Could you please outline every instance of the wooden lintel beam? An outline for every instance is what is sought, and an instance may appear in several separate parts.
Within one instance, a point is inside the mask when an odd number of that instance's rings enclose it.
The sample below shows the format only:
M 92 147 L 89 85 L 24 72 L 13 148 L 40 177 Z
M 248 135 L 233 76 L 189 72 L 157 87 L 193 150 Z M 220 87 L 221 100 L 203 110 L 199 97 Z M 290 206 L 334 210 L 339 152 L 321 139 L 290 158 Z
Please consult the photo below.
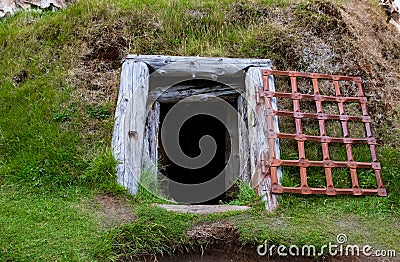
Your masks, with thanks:
M 143 62 L 147 64 L 152 70 L 158 70 L 168 65 L 175 63 L 181 63 L 183 64 L 192 63 L 193 65 L 197 63 L 202 64 L 227 65 L 232 65 L 236 67 L 240 70 L 245 69 L 249 67 L 264 67 L 271 68 L 272 64 L 271 60 L 267 59 L 245 58 L 229 58 L 207 57 L 167 56 L 157 55 L 127 55 L 124 60 L 131 60 L 137 62 Z

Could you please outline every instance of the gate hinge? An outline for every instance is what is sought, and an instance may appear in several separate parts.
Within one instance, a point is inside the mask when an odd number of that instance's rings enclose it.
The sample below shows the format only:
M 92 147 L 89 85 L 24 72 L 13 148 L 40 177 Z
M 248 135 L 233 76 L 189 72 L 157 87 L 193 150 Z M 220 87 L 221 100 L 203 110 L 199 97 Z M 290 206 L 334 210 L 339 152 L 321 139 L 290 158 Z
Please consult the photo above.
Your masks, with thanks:
M 259 104 L 264 103 L 261 100 L 261 93 L 263 93 L 263 89 L 260 86 L 256 85 L 255 88 L 255 93 L 256 103 Z

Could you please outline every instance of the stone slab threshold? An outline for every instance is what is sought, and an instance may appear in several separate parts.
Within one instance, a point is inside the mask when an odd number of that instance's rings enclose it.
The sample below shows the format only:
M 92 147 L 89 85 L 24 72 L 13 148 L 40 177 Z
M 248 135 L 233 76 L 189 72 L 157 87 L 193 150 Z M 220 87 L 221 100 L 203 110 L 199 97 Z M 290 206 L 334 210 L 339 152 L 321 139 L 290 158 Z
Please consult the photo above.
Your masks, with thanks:
M 204 214 L 208 214 L 221 213 L 231 211 L 244 211 L 249 209 L 251 208 L 247 206 L 227 205 L 182 205 L 162 204 L 157 204 L 155 205 L 166 210 L 175 212 L 180 213 Z

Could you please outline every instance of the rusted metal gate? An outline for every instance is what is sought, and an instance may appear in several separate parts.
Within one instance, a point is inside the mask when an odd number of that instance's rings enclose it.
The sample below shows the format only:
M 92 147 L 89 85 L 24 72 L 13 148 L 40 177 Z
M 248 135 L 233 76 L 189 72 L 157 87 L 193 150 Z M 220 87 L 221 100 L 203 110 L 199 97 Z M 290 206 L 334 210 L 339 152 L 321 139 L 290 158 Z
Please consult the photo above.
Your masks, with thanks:
M 372 136 L 371 125 L 371 119 L 367 111 L 367 100 L 363 92 L 361 78 L 356 77 L 287 71 L 263 70 L 264 89 L 256 91 L 256 99 L 258 103 L 264 103 L 267 112 L 266 116 L 269 130 L 268 135 L 268 141 L 270 149 L 270 157 L 261 155 L 265 174 L 271 176 L 273 193 L 325 194 L 330 195 L 342 194 L 357 195 L 372 195 L 387 196 L 381 177 L 381 167 L 376 154 L 376 139 Z M 299 168 L 300 182 L 300 187 L 288 187 L 282 186 L 278 183 L 277 172 L 284 166 L 293 166 Z M 277 148 L 276 139 L 296 140 L 298 149 L 298 159 L 294 160 L 280 159 L 278 150 L 286 150 Z M 307 180 L 307 172 L 309 167 L 319 167 L 325 173 L 326 181 L 325 187 L 319 188 L 309 187 Z M 334 168 L 347 168 L 351 180 L 352 188 L 335 188 L 332 173 Z M 371 189 L 360 188 L 358 173 L 360 168 L 373 170 L 376 180 L 377 188 Z M 294 122 L 296 131 L 292 133 L 286 133 L 276 132 L 274 128 L 274 121 L 275 117 L 288 117 Z M 358 162 L 354 160 L 352 148 L 356 144 L 368 144 L 372 162 Z M 305 149 L 305 141 L 319 142 L 322 149 L 322 159 L 315 161 L 308 160 Z M 344 144 L 346 149 L 347 161 L 339 161 L 331 158 L 329 148 L 333 143 Z M 341 124 L 343 136 L 337 137 L 327 136 L 326 121 L 337 121 Z M 348 122 L 355 122 L 362 123 L 365 128 L 365 137 L 350 137 Z M 318 121 L 319 135 L 309 135 L 303 133 L 304 123 L 306 119 L 314 119 Z M 271 77 L 287 77 L 289 90 L 281 92 L 279 86 L 270 88 Z M 280 110 L 272 106 L 280 97 L 292 101 L 293 110 L 284 109 Z M 349 115 L 345 109 L 345 103 L 356 103 L 361 107 L 362 115 Z M 328 81 L 334 90 L 332 95 L 326 95 L 320 92 L 319 81 Z M 301 107 L 301 101 L 315 101 L 316 112 L 304 112 Z M 310 91 L 306 93 L 299 90 L 297 82 L 298 78 L 306 79 L 310 84 Z M 356 87 L 356 92 L 352 95 L 342 95 L 343 90 L 342 83 L 350 83 Z M 327 102 L 337 104 L 338 114 L 325 113 L 323 104 Z

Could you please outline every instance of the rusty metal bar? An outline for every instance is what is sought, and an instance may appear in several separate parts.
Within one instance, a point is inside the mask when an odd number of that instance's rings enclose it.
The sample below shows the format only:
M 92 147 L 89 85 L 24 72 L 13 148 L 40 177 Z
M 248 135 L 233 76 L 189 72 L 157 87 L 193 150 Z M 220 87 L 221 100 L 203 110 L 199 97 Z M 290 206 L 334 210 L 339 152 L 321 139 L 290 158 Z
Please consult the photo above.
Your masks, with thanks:
M 277 137 L 275 136 L 274 119 L 274 114 L 272 113 L 274 108 L 272 105 L 272 97 L 267 97 L 263 96 L 264 100 L 264 104 L 267 114 L 266 118 L 267 122 L 268 132 L 268 144 L 270 149 L 269 152 L 269 159 L 273 159 L 273 160 L 277 159 L 277 150 L 279 150 L 276 145 L 276 141 Z M 261 162 L 263 163 L 261 167 L 263 176 L 270 176 L 272 184 L 272 190 L 279 191 L 278 167 L 270 167 L 268 173 L 266 170 L 266 162 L 264 153 L 261 154 Z M 269 81 L 268 77 L 263 77 L 263 82 L 264 88 L 260 90 L 257 86 L 256 89 L 256 103 L 261 105 L 260 91 L 270 90 Z
M 325 136 L 316 136 L 301 134 L 295 134 L 279 133 L 270 134 L 274 137 L 286 139 L 290 139 L 304 141 L 308 141 L 319 142 L 324 143 L 324 142 L 328 143 L 332 143 L 353 144 L 363 144 L 376 145 L 376 142 L 377 143 L 375 138 L 350 138 L 352 139 L 346 138 L 348 139 L 344 138 Z
M 261 158 L 263 165 L 269 166 L 272 183 L 272 193 L 281 193 L 321 194 L 332 195 L 343 194 L 352 195 L 370 195 L 387 196 L 381 176 L 381 167 L 376 152 L 376 139 L 372 136 L 371 119 L 367 111 L 367 101 L 362 88 L 362 81 L 360 77 L 297 72 L 291 71 L 263 70 L 264 93 L 258 94 L 266 100 L 267 112 L 267 122 L 270 127 L 268 137 L 270 149 L 270 159 Z M 299 168 L 301 187 L 284 187 L 278 184 L 277 169 L 282 166 L 293 166 Z M 286 160 L 276 158 L 275 139 L 289 139 L 297 141 L 298 155 L 298 160 Z M 320 167 L 324 169 L 326 188 L 310 188 L 307 181 L 307 171 L 308 167 Z M 360 189 L 357 172 L 358 168 L 366 168 L 374 170 L 377 183 L 377 189 Z M 293 118 L 297 132 L 292 134 L 286 133 L 274 132 L 273 124 L 273 117 L 285 116 Z M 351 188 L 335 188 L 331 170 L 336 168 L 348 168 L 352 186 Z M 288 76 L 290 79 L 291 93 L 281 92 L 269 89 L 268 76 Z M 353 159 L 352 144 L 368 144 L 372 162 L 358 162 Z M 305 141 L 321 142 L 322 155 L 323 159 L 319 161 L 311 161 L 306 158 Z M 336 161 L 330 158 L 329 147 L 333 143 L 342 144 L 346 146 L 347 161 Z M 302 118 L 318 119 L 320 136 L 303 134 Z M 287 110 L 273 110 L 271 106 L 271 99 L 276 97 L 292 99 L 293 111 Z M 331 137 L 326 134 L 326 120 L 340 121 L 342 127 L 343 137 Z M 349 121 L 360 122 L 364 124 L 366 137 L 352 138 L 348 126 Z M 297 77 L 311 78 L 313 94 L 304 94 L 298 93 L 297 82 Z M 319 79 L 332 80 L 335 91 L 335 96 L 320 95 L 319 84 Z M 353 82 L 357 87 L 357 96 L 349 97 L 342 96 L 340 81 Z M 361 105 L 362 116 L 349 115 L 345 112 L 344 103 L 357 103 Z M 300 106 L 300 100 L 314 101 L 316 106 L 316 113 L 305 113 Z M 324 114 L 323 107 L 323 102 L 337 102 L 339 114 Z
M 266 75 L 282 76 L 299 77 L 307 77 L 311 78 L 324 79 L 340 81 L 352 81 L 356 83 L 361 83 L 362 81 L 361 77 L 357 76 L 352 76 L 334 75 L 324 74 L 314 73 L 310 73 L 293 71 L 289 71 L 271 70 L 264 70 L 263 74 Z
M 337 167 L 342 168 L 365 168 L 376 169 L 378 168 L 374 168 L 374 163 L 368 162 L 343 161 L 324 160 L 322 161 L 311 161 L 306 159 L 302 160 L 286 160 L 277 159 L 273 160 L 267 161 L 265 163 L 275 167 L 282 166 L 287 166 L 308 167 L 312 166 L 319 167 L 329 167 L 333 168 Z
M 284 110 L 275 110 L 271 113 L 278 116 L 285 116 L 299 118 L 304 118 L 321 119 L 328 120 L 349 121 L 361 121 L 365 123 L 370 123 L 371 121 L 370 117 L 368 116 L 358 116 L 338 115 L 330 114 L 318 113 L 320 114 L 308 113 L 296 112 Z
M 330 166 L 325 166 L 324 169 L 326 181 L 326 187 L 327 189 L 326 194 L 329 195 L 336 195 L 336 189 L 335 191 L 332 175 L 332 170 Z M 321 144 L 323 156 L 323 161 L 329 162 L 330 160 L 329 149 L 329 145 L 328 141 L 324 140 L 320 140 Z M 326 131 L 325 122 L 324 118 L 318 118 L 320 130 L 320 137 L 325 137 L 327 136 Z M 324 116 L 323 108 L 322 105 L 322 101 L 316 99 L 315 102 L 318 116 Z M 315 96 L 319 96 L 320 94 L 318 86 L 318 79 L 316 78 L 312 78 L 312 82 L 314 93 Z
M 358 103 L 366 102 L 364 97 L 339 97 L 323 95 L 316 95 L 308 94 L 294 93 L 278 92 L 266 91 L 263 96 L 270 97 L 275 97 L 288 98 L 306 100 L 313 100 L 327 102 L 353 102 L 355 103 L 360 102 Z
M 335 188 L 335 192 L 336 194 L 345 195 L 371 195 L 386 196 L 378 189 L 359 189 L 355 190 L 353 189 L 339 188 Z M 304 194 L 302 188 L 294 187 L 287 187 L 279 186 L 279 185 L 272 188 L 273 192 L 278 194 L 285 193 L 300 194 Z M 331 195 L 329 189 L 325 188 L 308 188 L 308 189 L 310 193 L 308 194 L 320 194 Z

